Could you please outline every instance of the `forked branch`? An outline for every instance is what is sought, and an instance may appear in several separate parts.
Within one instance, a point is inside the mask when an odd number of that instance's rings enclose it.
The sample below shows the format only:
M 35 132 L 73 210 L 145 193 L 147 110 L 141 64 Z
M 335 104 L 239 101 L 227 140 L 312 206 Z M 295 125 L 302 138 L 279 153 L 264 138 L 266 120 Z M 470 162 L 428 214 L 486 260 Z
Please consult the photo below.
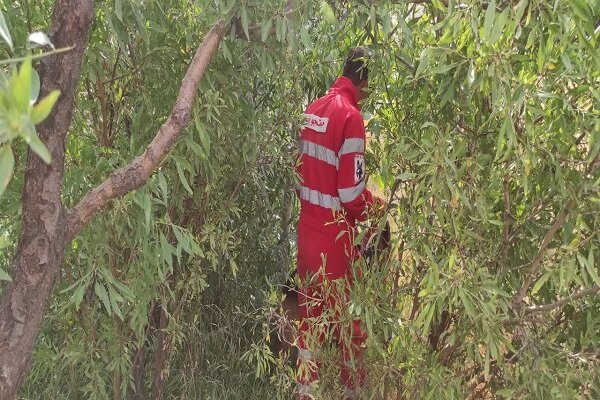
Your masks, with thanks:
M 69 210 L 67 219 L 68 239 L 75 237 L 88 221 L 102 209 L 112 200 L 144 185 L 166 156 L 173 147 L 180 135 L 183 128 L 188 124 L 191 119 L 192 106 L 197 95 L 199 82 L 223 38 L 226 23 L 221 20 L 214 24 L 197 50 L 184 76 L 177 99 L 167 120 L 159 130 L 144 152 L 127 165 L 114 171 L 103 183 L 88 192 L 75 207 Z

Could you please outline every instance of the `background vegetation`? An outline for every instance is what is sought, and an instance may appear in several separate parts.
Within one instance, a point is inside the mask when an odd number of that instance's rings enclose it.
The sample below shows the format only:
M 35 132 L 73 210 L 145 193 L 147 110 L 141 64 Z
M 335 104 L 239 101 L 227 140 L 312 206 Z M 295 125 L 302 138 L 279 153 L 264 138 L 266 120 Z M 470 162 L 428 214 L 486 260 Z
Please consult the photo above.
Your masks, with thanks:
M 18 396 L 23 399 L 82 398 L 175 398 L 230 399 L 289 398 L 293 384 L 292 364 L 269 350 L 271 323 L 278 310 L 279 291 L 294 263 L 294 222 L 297 212 L 293 171 L 299 115 L 308 103 L 324 93 L 339 73 L 345 53 L 355 45 L 368 45 L 374 50 L 369 99 L 362 110 L 368 122 L 370 182 L 390 200 L 386 218 L 392 223 L 392 249 L 365 267 L 365 277 L 354 289 L 350 314 L 362 318 L 369 335 L 366 361 L 370 375 L 366 398 L 405 399 L 591 399 L 600 397 L 600 282 L 598 264 L 600 204 L 600 55 L 598 51 L 600 4 L 597 0 L 443 1 L 247 1 L 118 0 L 96 2 L 91 33 L 85 52 L 68 135 L 61 198 L 65 207 L 74 207 L 86 193 L 142 152 L 166 120 L 196 47 L 218 19 L 226 21 L 225 37 L 202 79 L 190 121 L 176 145 L 143 187 L 115 199 L 68 244 L 59 279 L 45 311 L 30 370 Z M 8 284 L 23 222 L 21 215 L 28 143 L 40 155 L 31 127 L 40 120 L 26 104 L 18 108 L 22 87 L 5 80 L 23 73 L 28 63 L 7 61 L 2 66 L 0 92 L 0 181 L 8 183 L 0 201 L 0 277 Z M 52 50 L 26 49 L 28 33 L 48 30 L 53 1 L 0 3 L 13 46 L 4 45 L 5 59 Z M 326 359 L 323 398 L 336 398 L 336 372 Z

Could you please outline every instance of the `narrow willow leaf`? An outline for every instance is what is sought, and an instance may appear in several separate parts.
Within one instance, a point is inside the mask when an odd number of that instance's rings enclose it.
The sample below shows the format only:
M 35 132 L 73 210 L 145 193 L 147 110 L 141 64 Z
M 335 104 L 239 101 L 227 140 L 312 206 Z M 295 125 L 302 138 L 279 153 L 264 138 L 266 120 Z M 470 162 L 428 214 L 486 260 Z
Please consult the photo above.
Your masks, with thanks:
M 119 21 L 123 22 L 122 13 L 122 0 L 115 0 L 115 13 Z
M 102 283 L 96 282 L 95 285 L 94 289 L 95 293 L 101 300 L 106 310 L 109 315 L 113 312 L 111 312 L 111 307 L 109 298 L 106 289 Z
M 578 17 L 583 20 L 587 22 L 591 22 L 592 21 L 592 17 L 591 12 L 585 0 L 570 0 L 570 4 L 573 10 Z
M 12 281 L 12 279 L 8 273 L 1 268 L 0 269 L 0 281 Z
M 373 34 L 375 34 L 377 25 L 377 17 L 375 5 L 371 5 L 370 10 L 369 17 Z
M 543 274 L 538 280 L 533 287 L 531 291 L 531 295 L 535 295 L 547 281 L 550 278 L 551 274 L 549 271 Z
M 320 9 L 326 21 L 330 23 L 331 24 L 336 24 L 337 20 L 335 14 L 333 10 L 327 1 L 323 0 L 320 5 Z
M 5 144 L 0 147 L 0 196 L 2 195 L 9 183 L 13 173 L 14 163 L 14 158 L 11 147 L 7 144 Z
M 60 91 L 54 90 L 43 99 L 36 105 L 31 109 L 30 115 L 30 119 L 33 124 L 37 124 L 41 122 L 47 118 L 56 102 L 60 94 Z
M 181 182 L 184 187 L 188 192 L 191 195 L 193 195 L 193 191 L 190 186 L 186 177 L 185 176 L 183 169 L 180 163 L 176 161 L 176 168 Z
M 506 7 L 503 12 L 499 14 L 494 23 L 494 25 L 490 35 L 488 43 L 492 45 L 496 43 L 502 34 L 504 27 L 505 27 L 510 7 Z
M 34 132 L 33 134 L 29 135 L 27 140 L 30 147 L 41 159 L 49 165 L 51 161 L 51 156 L 43 142 L 39 138 Z
M 589 255 L 587 261 L 586 259 L 584 264 L 588 273 L 596 285 L 600 286 L 600 278 L 598 274 L 597 268 L 594 264 L 594 257 L 592 249 L 590 249 Z
M 415 73 L 415 77 L 417 77 L 422 74 L 425 69 L 427 68 L 430 58 L 431 54 L 431 49 L 427 48 L 422 51 L 420 58 L 420 61 L 417 69 Z
M 458 289 L 458 293 L 467 314 L 468 317 L 472 319 L 476 317 L 475 310 L 473 303 L 470 299 L 468 295 L 463 289 L 464 288 L 460 287 Z
M 11 36 L 9 31 L 2 11 L 0 11 L 0 35 L 4 41 L 8 45 L 12 52 L 13 48 L 13 44 Z
M 270 18 L 263 21 L 262 20 L 261 27 L 261 37 L 262 43 L 266 41 L 272 29 L 273 23 L 273 22 L 272 18 Z
M 124 299 L 109 286 L 109 295 L 111 307 L 115 314 L 123 321 L 124 317 L 118 303 Z
M 86 285 L 81 285 L 76 288 L 71 297 L 71 301 L 75 306 L 78 311 L 84 296 L 86 288 Z
M 496 0 L 491 0 L 489 4 L 485 13 L 484 21 L 484 25 L 483 38 L 485 42 L 488 42 L 488 37 L 489 39 L 494 24 L 495 16 Z
M 27 113 L 30 106 L 32 63 L 31 56 L 27 56 L 21 65 L 20 69 L 11 86 L 11 96 L 17 109 L 18 110 L 23 113 Z
M 300 38 L 301 42 L 306 49 L 309 50 L 312 48 L 312 44 L 309 33 L 305 26 L 300 27 Z
M 33 69 L 31 75 L 30 97 L 30 105 L 33 105 L 37 100 L 39 95 L 40 87 L 40 81 L 38 73 Z
M 247 11 L 245 5 L 241 5 L 240 15 L 242 27 L 246 36 L 248 40 L 250 40 L 249 31 L 249 23 Z
M 150 196 L 148 192 L 146 192 L 143 199 L 143 209 L 145 217 L 145 222 L 147 227 L 150 227 L 151 218 L 152 206 L 151 200 Z

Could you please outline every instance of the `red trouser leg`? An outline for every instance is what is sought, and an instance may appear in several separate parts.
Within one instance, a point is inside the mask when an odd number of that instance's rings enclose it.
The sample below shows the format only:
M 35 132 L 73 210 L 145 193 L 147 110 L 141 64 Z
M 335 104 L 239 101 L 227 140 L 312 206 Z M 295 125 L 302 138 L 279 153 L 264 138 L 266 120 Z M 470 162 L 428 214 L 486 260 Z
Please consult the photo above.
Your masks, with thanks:
M 366 334 L 361 329 L 359 320 L 352 321 L 351 327 L 347 327 L 348 332 L 346 338 L 340 337 L 340 345 L 342 349 L 343 357 L 341 367 L 341 379 L 346 389 L 346 399 L 357 399 L 359 389 L 364 383 L 366 374 L 362 364 L 362 355 L 366 338 Z
M 298 274 L 302 282 L 299 299 L 301 317 L 297 379 L 300 399 L 309 399 L 312 391 L 312 386 L 318 379 L 318 350 L 323 342 L 325 326 L 330 325 L 335 321 L 334 331 L 343 354 L 341 373 L 342 381 L 348 390 L 349 398 L 364 381 L 364 371 L 360 366 L 360 358 L 366 335 L 361 331 L 359 321 L 354 321 L 346 327 L 340 325 L 341 315 L 348 302 L 348 286 L 351 279 L 350 264 L 356 253 L 347 234 L 337 240 L 300 223 L 298 229 Z M 315 325 L 314 320 L 320 320 Z

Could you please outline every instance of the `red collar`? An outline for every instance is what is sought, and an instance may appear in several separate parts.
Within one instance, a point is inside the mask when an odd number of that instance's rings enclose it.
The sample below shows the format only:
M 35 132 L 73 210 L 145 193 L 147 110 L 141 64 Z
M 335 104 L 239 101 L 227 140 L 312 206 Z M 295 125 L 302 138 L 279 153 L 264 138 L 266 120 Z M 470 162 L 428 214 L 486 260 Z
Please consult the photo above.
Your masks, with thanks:
M 337 94 L 341 95 L 351 102 L 356 108 L 360 109 L 358 102 L 358 91 L 357 89 L 349 78 L 343 76 L 338 78 L 332 86 L 329 91 L 330 94 Z

